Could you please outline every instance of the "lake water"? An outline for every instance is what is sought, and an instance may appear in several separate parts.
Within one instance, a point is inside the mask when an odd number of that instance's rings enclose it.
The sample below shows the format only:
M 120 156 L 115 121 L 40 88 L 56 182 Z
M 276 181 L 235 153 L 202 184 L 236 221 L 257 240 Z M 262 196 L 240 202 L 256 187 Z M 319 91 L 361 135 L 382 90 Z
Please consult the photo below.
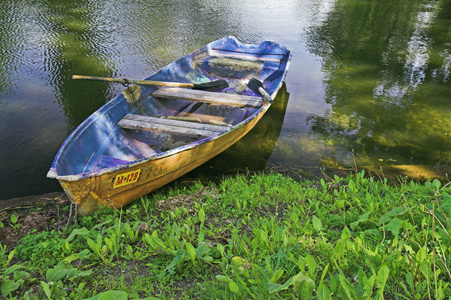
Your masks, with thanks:
M 211 165 L 233 168 L 263 169 L 268 166 L 309 168 L 347 166 L 355 161 L 358 166 L 392 168 L 402 175 L 416 174 L 425 177 L 435 175 L 445 176 L 451 159 L 451 1 L 335 0 L 288 0 L 284 1 L 206 0 L 163 1 L 110 0 L 50 1 L 1 0 L 0 12 L 0 200 L 61 190 L 56 180 L 47 179 L 46 174 L 57 151 L 71 131 L 89 115 L 123 89 L 122 85 L 71 80 L 73 74 L 113 77 L 143 78 L 176 59 L 216 39 L 231 35 L 246 43 L 259 43 L 265 40 L 274 40 L 293 50 L 292 64 L 276 105 L 246 139 L 215 160 Z

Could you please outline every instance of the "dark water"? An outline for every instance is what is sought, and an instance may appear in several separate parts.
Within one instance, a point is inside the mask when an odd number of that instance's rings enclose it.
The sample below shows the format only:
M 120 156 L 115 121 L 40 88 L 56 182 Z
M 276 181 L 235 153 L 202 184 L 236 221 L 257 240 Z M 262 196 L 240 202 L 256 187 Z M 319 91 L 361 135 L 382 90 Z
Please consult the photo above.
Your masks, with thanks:
M 0 199 L 43 193 L 60 190 L 57 182 L 46 178 L 46 173 L 58 149 L 70 132 L 89 115 L 123 89 L 120 85 L 95 82 L 72 81 L 71 75 L 78 74 L 117 77 L 144 78 L 161 67 L 209 42 L 231 34 L 246 43 L 258 43 L 264 40 L 274 40 L 293 49 L 293 59 L 279 103 L 244 141 L 217 159 L 215 163 L 225 162 L 228 166 L 261 169 L 271 165 L 282 166 L 311 167 L 348 165 L 354 158 L 360 166 L 393 166 L 402 174 L 408 174 L 409 170 L 420 170 L 424 176 L 439 173 L 451 163 L 451 1 L 328 0 L 247 1 L 243 0 L 195 1 L 140 1 L 132 0 L 90 1 L 58 1 L 2 0 L 0 7 Z

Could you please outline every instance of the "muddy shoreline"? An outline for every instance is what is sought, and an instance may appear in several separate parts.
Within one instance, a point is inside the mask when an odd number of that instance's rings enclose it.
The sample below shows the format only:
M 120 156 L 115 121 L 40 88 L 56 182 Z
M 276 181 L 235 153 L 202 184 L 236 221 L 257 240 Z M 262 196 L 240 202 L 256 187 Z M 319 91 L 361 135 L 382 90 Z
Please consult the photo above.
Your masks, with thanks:
M 39 203 L 46 203 L 50 201 L 55 201 L 56 198 L 60 201 L 69 201 L 67 195 L 62 191 L 60 192 L 54 192 L 38 195 L 34 195 L 21 197 L 17 197 L 9 199 L 4 200 L 0 200 L 0 212 L 7 210 L 12 207 L 29 205 Z
M 418 165 L 389 165 L 376 169 L 372 167 L 364 167 L 358 169 L 365 169 L 370 175 L 381 178 L 386 178 L 391 181 L 397 181 L 401 178 L 406 178 L 420 181 L 424 181 L 428 179 L 438 179 L 448 183 L 449 179 L 448 174 L 451 174 L 451 166 L 445 165 L 434 166 Z M 329 168 L 307 167 L 303 168 L 287 166 L 274 166 L 259 172 L 276 172 L 292 178 L 296 181 L 306 179 L 312 180 L 337 175 L 341 177 L 345 177 L 357 171 L 356 167 L 343 167 Z M 67 195 L 62 191 L 47 193 L 39 195 L 33 195 L 0 200 L 0 213 L 12 207 L 35 204 L 41 203 L 41 204 L 58 199 L 58 201 L 69 201 Z M 239 170 L 227 171 L 223 173 L 213 172 L 214 174 L 205 171 L 197 173 L 185 175 L 169 184 L 165 187 L 175 184 L 185 184 L 196 181 L 207 182 L 218 182 L 225 176 L 233 176 L 239 173 L 254 173 L 255 171 L 243 169 Z

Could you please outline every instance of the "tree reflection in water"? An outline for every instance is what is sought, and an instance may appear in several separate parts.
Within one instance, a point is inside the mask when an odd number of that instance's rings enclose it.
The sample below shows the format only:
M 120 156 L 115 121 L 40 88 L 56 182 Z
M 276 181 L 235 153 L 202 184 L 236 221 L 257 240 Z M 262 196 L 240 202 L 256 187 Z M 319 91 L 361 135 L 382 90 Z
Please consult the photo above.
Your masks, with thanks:
M 449 164 L 451 160 L 451 145 L 450 136 L 451 120 L 450 85 L 451 45 L 449 39 L 451 32 L 450 20 L 451 10 L 451 1 L 435 2 L 413 1 L 372 1 L 338 0 L 334 9 L 322 25 L 311 30 L 308 36 L 309 50 L 323 59 L 325 99 L 332 107 L 325 116 L 310 115 L 308 119 L 312 134 L 345 151 L 356 153 L 357 163 L 361 165 L 393 164 L 398 165 L 418 165 Z

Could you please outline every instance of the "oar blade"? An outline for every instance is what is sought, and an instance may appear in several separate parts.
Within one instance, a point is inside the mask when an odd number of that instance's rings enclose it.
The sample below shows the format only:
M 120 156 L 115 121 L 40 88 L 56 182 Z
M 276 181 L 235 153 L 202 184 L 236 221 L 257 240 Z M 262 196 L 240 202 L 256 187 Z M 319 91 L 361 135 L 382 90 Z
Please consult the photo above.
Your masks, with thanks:
M 223 89 L 229 87 L 229 85 L 227 81 L 223 79 L 219 80 L 204 83 L 196 84 L 191 88 L 194 89 L 209 91 L 215 91 Z
M 263 88 L 263 83 L 257 79 L 256 78 L 252 78 L 248 83 L 248 85 L 247 85 L 249 89 L 258 94 L 262 94 L 261 93 L 259 90 L 260 87 Z
M 272 98 L 267 92 L 264 88 L 263 83 L 257 79 L 256 78 L 252 78 L 248 83 L 248 88 L 257 94 L 258 94 L 262 95 L 263 99 L 268 102 L 271 103 L 273 103 L 273 99 Z

